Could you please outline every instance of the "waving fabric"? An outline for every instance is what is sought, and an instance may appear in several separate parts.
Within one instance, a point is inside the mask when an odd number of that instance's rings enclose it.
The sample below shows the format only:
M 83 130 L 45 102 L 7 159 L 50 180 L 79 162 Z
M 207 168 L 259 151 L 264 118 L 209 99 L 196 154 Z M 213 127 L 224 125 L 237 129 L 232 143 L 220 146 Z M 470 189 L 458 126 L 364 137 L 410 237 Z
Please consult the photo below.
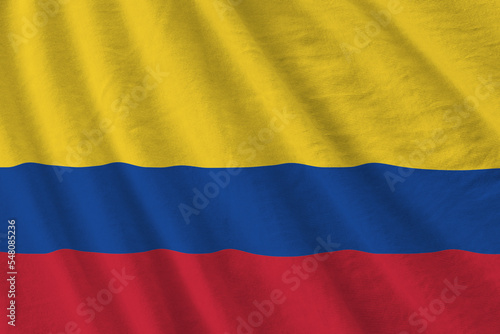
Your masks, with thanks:
M 217 333 L 221 334 L 282 333 L 407 334 L 411 333 L 492 334 L 500 333 L 500 43 L 500 1 L 362 0 L 317 1 L 193 0 L 179 2 L 163 0 L 5 0 L 0 5 L 0 227 L 1 253 L 7 264 L 9 244 L 8 225 L 15 221 L 16 296 L 5 298 L 11 284 L 6 263 L 2 272 L 2 306 L 15 299 L 15 321 L 4 315 L 1 333 L 182 333 Z

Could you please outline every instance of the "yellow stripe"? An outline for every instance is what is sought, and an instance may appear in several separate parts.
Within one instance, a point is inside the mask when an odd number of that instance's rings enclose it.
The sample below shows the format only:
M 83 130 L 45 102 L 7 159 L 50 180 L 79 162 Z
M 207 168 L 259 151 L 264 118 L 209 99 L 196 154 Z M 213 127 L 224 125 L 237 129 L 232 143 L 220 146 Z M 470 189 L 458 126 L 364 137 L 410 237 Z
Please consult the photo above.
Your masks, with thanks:
M 395 0 L 331 1 L 303 0 L 281 1 L 227 0 L 177 2 L 121 0 L 110 1 L 48 0 L 43 1 L 9 0 L 0 10 L 0 102 L 0 167 L 7 167 L 29 162 L 70 166 L 88 166 L 119 162 L 152 167 L 187 165 L 204 167 L 255 166 L 294 163 L 328 167 L 342 167 L 374 162 L 419 168 L 464 170 L 500 167 L 500 3 L 488 0 L 468 1 L 423 1 Z

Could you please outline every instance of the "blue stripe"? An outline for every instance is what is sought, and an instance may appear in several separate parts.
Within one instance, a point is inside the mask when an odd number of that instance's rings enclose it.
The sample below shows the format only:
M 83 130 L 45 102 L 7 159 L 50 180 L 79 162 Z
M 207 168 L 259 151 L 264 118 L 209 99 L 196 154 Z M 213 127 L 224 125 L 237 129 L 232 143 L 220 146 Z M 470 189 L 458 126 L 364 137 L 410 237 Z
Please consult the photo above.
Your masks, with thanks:
M 8 168 L 0 168 L 0 206 L 5 235 L 8 219 L 15 218 L 17 225 L 17 251 L 21 253 L 46 253 L 60 249 L 108 253 L 131 253 L 163 248 L 188 253 L 207 253 L 225 249 L 236 249 L 256 254 L 279 256 L 298 256 L 312 254 L 318 245 L 318 237 L 341 245 L 336 249 L 350 249 L 376 253 L 419 253 L 453 249 L 492 254 L 500 253 L 500 170 L 450 171 L 416 170 L 408 177 L 399 179 L 392 192 L 385 176 L 406 175 L 401 168 L 380 164 L 371 164 L 346 168 L 322 168 L 293 164 L 246 168 L 230 174 L 225 169 L 179 166 L 163 168 L 147 168 L 118 163 L 102 166 L 65 169 L 61 183 L 55 172 L 62 172 L 56 167 L 37 164 L 25 164 Z M 207 184 L 208 191 L 219 192 L 212 198 L 193 205 L 195 188 L 203 192 Z M 179 207 L 181 203 L 194 209 L 187 225 Z M 223 173 L 218 186 L 210 173 Z M 3 238 L 1 243 L 2 251 L 6 251 L 7 241 Z

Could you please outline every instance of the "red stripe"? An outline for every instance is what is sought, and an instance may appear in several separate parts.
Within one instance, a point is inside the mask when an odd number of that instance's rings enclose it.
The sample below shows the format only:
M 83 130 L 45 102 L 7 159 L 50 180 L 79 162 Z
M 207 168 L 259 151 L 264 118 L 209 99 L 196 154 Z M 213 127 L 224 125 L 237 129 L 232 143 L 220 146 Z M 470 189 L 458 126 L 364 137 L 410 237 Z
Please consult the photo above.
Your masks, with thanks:
M 313 256 L 295 257 L 270 257 L 229 250 L 208 254 L 192 255 L 163 250 L 131 254 L 103 254 L 63 250 L 48 254 L 17 254 L 16 333 L 183 333 L 237 333 L 238 316 L 248 322 L 248 315 L 254 315 L 254 326 L 260 321 L 254 301 L 261 302 L 279 296 L 275 289 L 283 291 L 283 304 L 273 304 L 274 312 L 269 316 L 263 316 L 263 323 L 255 329 L 251 327 L 252 333 L 385 333 L 416 332 L 426 324 L 426 333 L 498 333 L 500 326 L 500 255 L 485 255 L 453 250 L 427 254 L 391 255 L 370 254 L 356 251 L 342 251 L 317 255 L 328 258 L 320 261 Z M 87 324 L 90 315 L 79 315 L 76 309 L 91 310 L 85 303 L 87 297 L 96 298 L 98 294 L 97 308 L 111 296 L 111 301 Z M 294 265 L 300 267 L 310 265 L 307 278 L 301 279 L 290 271 Z M 437 316 L 430 313 L 428 321 L 418 314 L 420 308 L 428 308 L 433 306 Z M 124 268 L 125 274 L 136 278 L 120 282 L 113 278 Z M 457 284 L 468 287 L 454 292 L 449 287 L 457 278 Z M 12 331 L 7 329 L 6 316 L 2 315 L 1 333 Z M 2 283 L 2 305 L 6 305 L 7 286 Z M 411 326 L 408 318 L 415 312 L 414 319 L 419 325 Z M 72 320 L 78 328 L 72 331 Z

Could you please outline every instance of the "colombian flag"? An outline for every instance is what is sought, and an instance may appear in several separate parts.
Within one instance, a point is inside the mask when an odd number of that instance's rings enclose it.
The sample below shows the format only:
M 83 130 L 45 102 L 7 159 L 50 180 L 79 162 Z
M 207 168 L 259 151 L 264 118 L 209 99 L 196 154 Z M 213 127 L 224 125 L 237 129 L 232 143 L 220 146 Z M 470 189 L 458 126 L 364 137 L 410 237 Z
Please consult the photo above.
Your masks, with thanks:
M 44 334 L 331 334 L 500 334 L 500 2 L 496 0 L 287 0 L 3 0 L 0 5 L 0 265 L 1 333 Z

